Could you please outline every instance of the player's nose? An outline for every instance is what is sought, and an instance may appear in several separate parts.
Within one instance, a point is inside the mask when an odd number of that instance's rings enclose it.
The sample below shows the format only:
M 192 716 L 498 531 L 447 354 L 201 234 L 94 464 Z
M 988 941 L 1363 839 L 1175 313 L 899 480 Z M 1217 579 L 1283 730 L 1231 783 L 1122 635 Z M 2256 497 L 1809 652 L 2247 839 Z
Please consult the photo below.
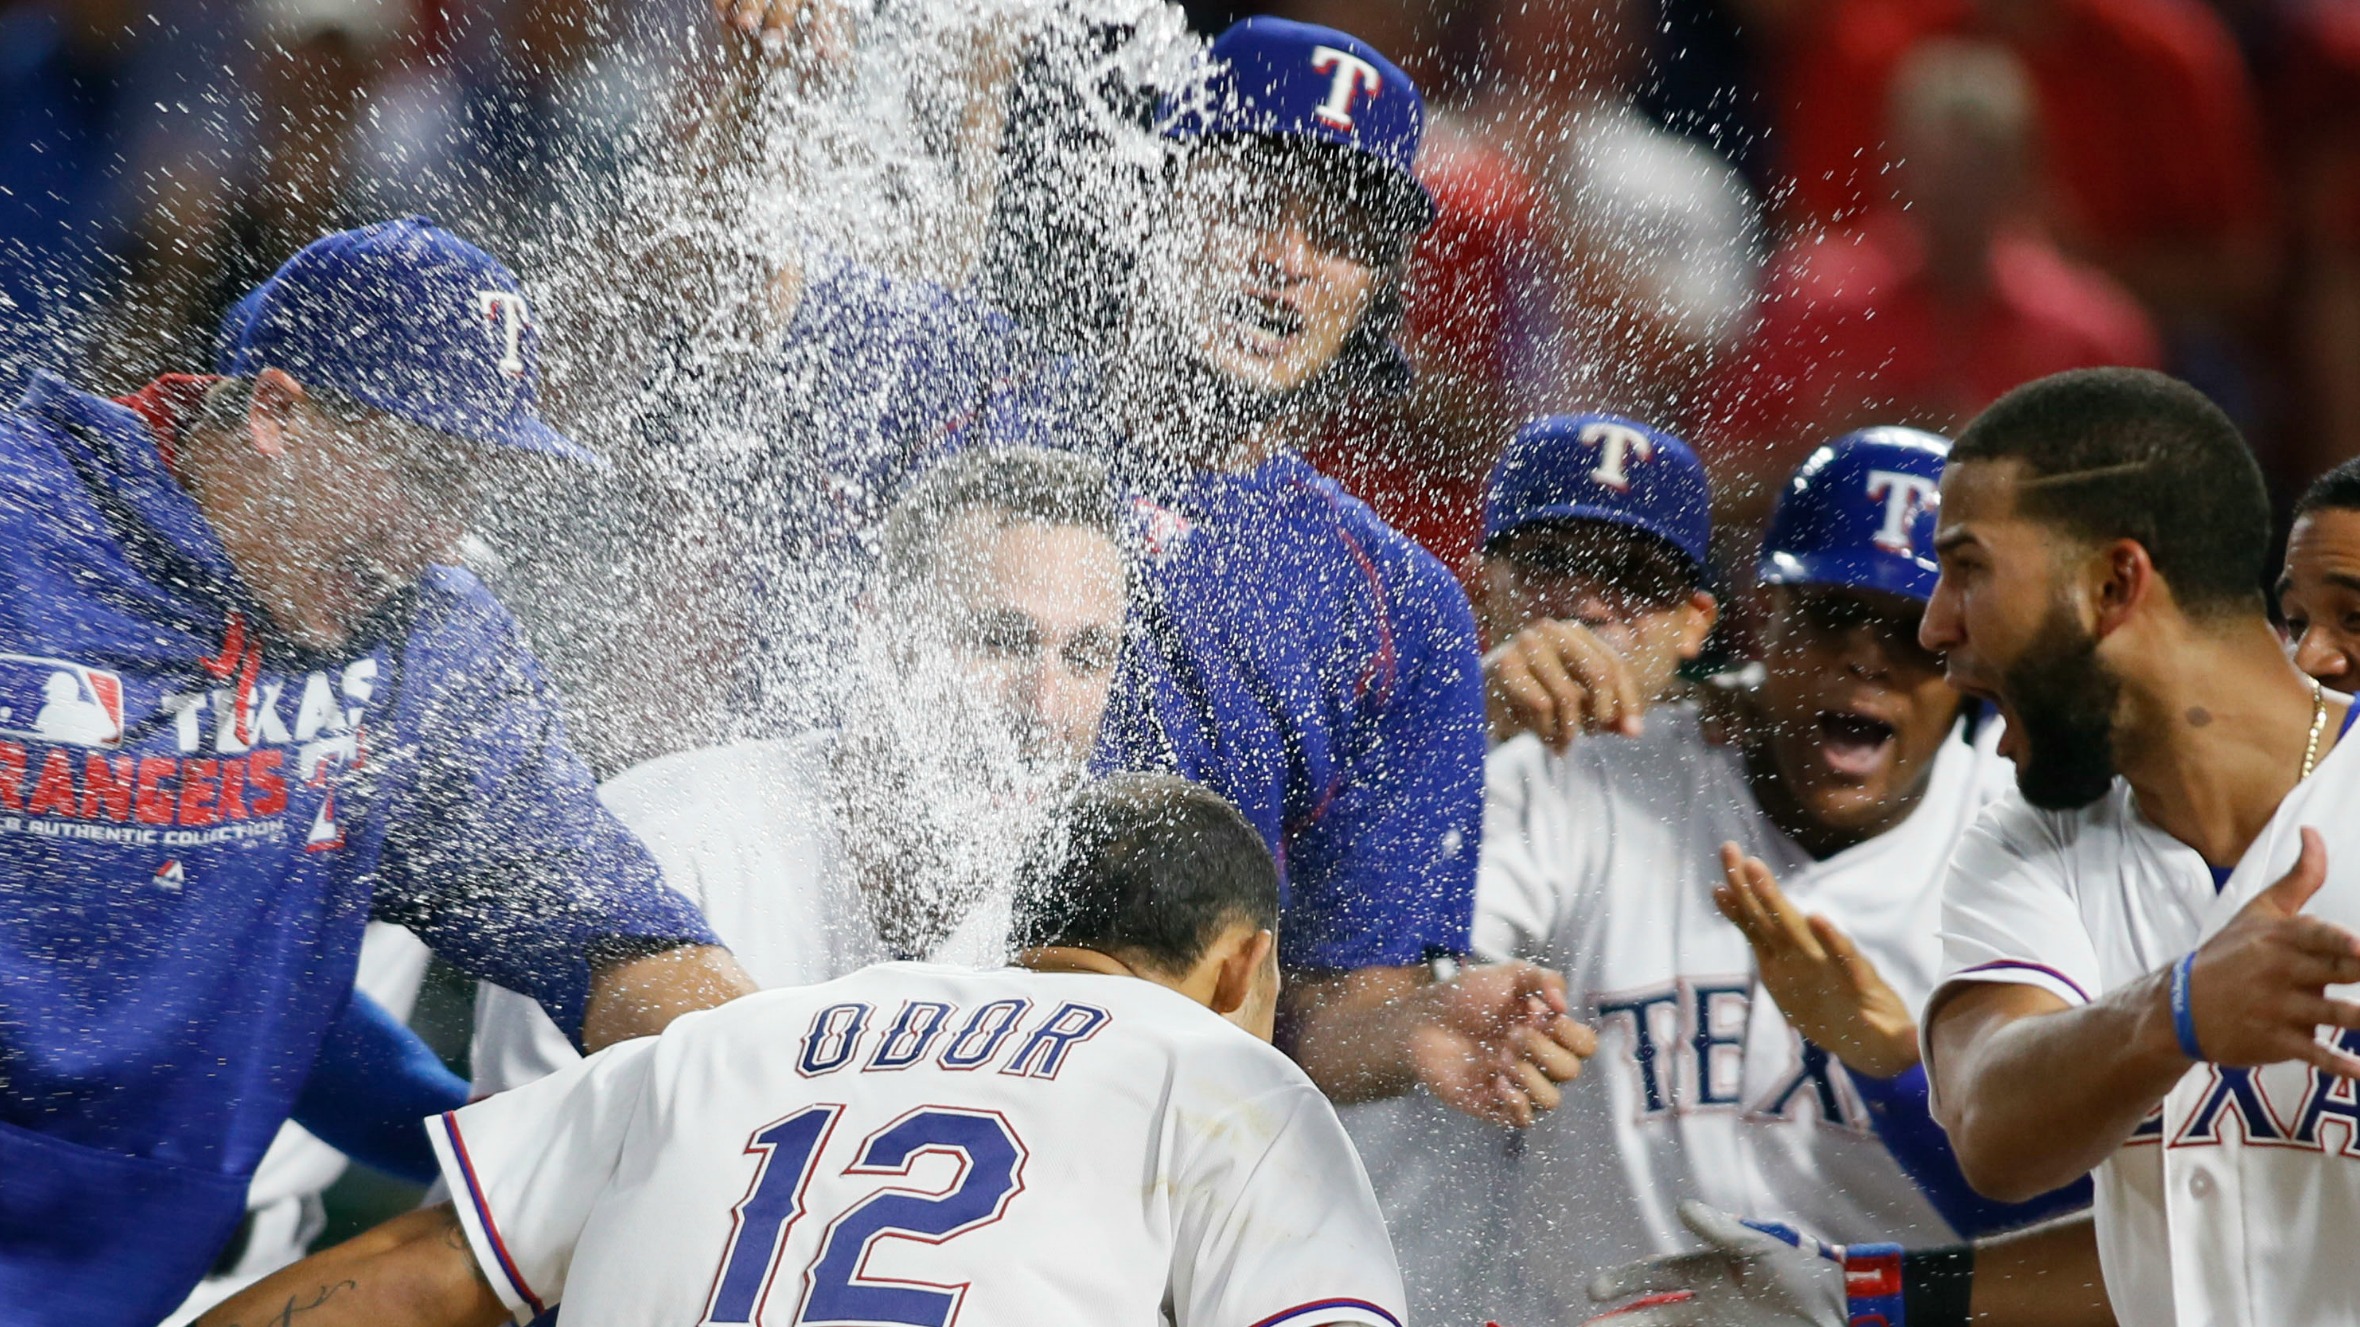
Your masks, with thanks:
M 1958 597 L 1946 573 L 1939 576 L 1919 623 L 1917 640 L 1924 649 L 1937 654 L 1946 654 L 1964 642 L 1963 620 L 1959 611 Z
M 2301 670 L 2324 685 L 2348 691 L 2354 683 L 2360 668 L 2355 666 L 2355 660 L 2360 657 L 2360 641 L 2343 637 L 2321 624 L 2312 624 L 2295 642 L 2294 661 Z

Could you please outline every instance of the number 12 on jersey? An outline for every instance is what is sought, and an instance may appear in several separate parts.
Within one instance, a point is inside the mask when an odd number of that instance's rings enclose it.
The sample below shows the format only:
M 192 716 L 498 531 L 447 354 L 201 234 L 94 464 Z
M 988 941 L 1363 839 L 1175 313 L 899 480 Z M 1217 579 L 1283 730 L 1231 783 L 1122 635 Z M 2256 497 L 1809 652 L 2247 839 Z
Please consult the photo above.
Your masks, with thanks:
M 855 1147 L 843 1176 L 907 1177 L 922 1157 L 940 1153 L 957 1158 L 958 1170 L 948 1187 L 933 1191 L 890 1185 L 879 1187 L 833 1216 L 819 1242 L 818 1252 L 802 1273 L 803 1300 L 792 1319 L 769 1319 L 766 1306 L 787 1240 L 805 1212 L 805 1195 L 845 1109 L 841 1104 L 814 1104 L 754 1132 L 745 1151 L 760 1158 L 746 1196 L 733 1208 L 733 1225 L 702 1323 L 827 1327 L 947 1327 L 968 1285 L 868 1278 L 863 1271 L 872 1248 L 883 1239 L 904 1239 L 937 1245 L 999 1219 L 1021 1187 L 1026 1148 L 998 1112 L 938 1106 L 917 1107 L 870 1134 Z

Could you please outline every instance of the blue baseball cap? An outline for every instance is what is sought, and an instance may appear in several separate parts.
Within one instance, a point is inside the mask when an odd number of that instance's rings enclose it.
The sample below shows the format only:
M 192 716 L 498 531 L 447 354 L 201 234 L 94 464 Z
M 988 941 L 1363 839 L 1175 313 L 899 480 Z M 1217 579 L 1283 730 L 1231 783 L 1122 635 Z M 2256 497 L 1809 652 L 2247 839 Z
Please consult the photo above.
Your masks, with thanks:
M 1485 503 L 1484 547 L 1514 531 L 1538 523 L 1588 521 L 1630 527 L 1658 537 L 1683 556 L 1699 579 L 1707 573 L 1711 532 L 1711 492 L 1705 469 L 1688 443 L 1671 434 L 1618 415 L 1594 413 L 1546 416 L 1519 429 L 1492 475 Z
M 1273 17 L 1251 17 L 1232 25 L 1213 41 L 1207 53 L 1208 73 L 1202 83 L 1162 99 L 1157 115 L 1163 136 L 1178 140 L 1260 137 L 1327 145 L 1366 169 L 1361 175 L 1379 192 L 1378 207 L 1407 233 L 1422 230 L 1434 218 L 1434 200 L 1413 171 L 1426 117 L 1421 93 L 1407 74 L 1367 43 L 1333 28 Z
M 1933 546 L 1939 503 L 1938 486 L 1951 444 L 1939 435 L 1907 427 L 1885 426 L 1851 432 L 1817 449 L 1795 473 L 1781 493 L 1769 525 L 1757 569 L 1760 582 L 1775 585 L 1825 585 L 1876 590 L 1921 601 L 1929 600 L 1939 573 Z
M 537 418 L 538 336 L 529 304 L 515 275 L 494 257 L 420 216 L 329 234 L 305 247 L 230 311 L 223 324 L 225 336 L 240 321 L 222 371 L 247 376 L 275 366 L 303 383 L 336 389 L 369 407 L 452 436 L 604 468 L 604 461 Z

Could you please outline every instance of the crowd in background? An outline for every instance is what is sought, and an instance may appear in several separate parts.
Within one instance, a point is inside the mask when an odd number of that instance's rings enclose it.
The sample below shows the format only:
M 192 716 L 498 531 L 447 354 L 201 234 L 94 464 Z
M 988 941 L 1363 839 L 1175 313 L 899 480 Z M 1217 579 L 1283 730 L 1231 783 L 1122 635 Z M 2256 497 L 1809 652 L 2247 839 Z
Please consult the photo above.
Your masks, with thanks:
M 2013 384 L 2062 368 L 2107 363 L 2160 366 L 2199 385 L 2244 425 L 2281 496 L 2360 447 L 2360 9 L 2337 0 L 1288 0 L 1276 4 L 1187 6 L 1201 32 L 1258 9 L 1344 26 L 1398 57 L 1437 109 L 1420 168 L 1441 206 L 1412 263 L 1404 342 L 1421 373 L 1414 393 L 1338 424 L 1308 449 L 1314 461 L 1457 569 L 1469 564 L 1485 475 L 1517 422 L 1547 409 L 1623 409 L 1694 438 L 1713 470 L 1731 566 L 1744 563 L 1773 483 L 1819 440 L 1862 423 L 1952 428 Z M 611 186 L 620 129 L 649 114 L 648 80 L 618 77 L 694 24 L 701 0 L 186 0 L 163 12 L 125 0 L 0 0 L 0 352 L 0 389 L 14 394 L 31 366 L 68 364 L 85 344 L 107 349 L 82 375 L 112 390 L 206 360 L 221 310 L 302 243 L 334 226 L 422 209 L 497 249 L 529 241 L 557 207 Z

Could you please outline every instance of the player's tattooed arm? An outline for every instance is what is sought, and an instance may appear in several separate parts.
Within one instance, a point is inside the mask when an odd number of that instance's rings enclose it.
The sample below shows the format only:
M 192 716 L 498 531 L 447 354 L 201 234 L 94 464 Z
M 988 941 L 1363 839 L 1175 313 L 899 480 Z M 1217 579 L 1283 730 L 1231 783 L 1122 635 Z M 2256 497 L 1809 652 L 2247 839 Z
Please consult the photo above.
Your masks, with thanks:
M 1282 996 L 1282 1036 L 1313 1081 L 1333 1100 L 1344 1104 L 1396 1096 L 1421 1083 L 1454 1109 L 1494 1123 L 1522 1128 L 1561 1102 L 1562 1084 L 1572 1081 L 1597 1045 L 1593 1030 L 1567 1016 L 1562 977 L 1530 964 L 1517 962 L 1468 967 L 1450 981 L 1435 981 L 1425 966 L 1369 969 L 1291 980 Z
M 1744 856 L 1733 842 L 1720 849 L 1725 884 L 1714 892 L 1717 908 L 1745 935 L 1754 953 L 1761 980 L 1790 1024 L 1811 1042 L 1828 1050 L 1852 1070 L 1872 1078 L 1889 1079 L 1919 1063 L 1918 1030 L 1910 1008 L 1844 932 L 1824 917 L 1804 914 L 1784 894 L 1764 861 Z
M 2023 1201 L 2078 1178 L 2112 1154 L 2191 1067 L 2175 1027 L 2171 998 L 2175 962 L 2079 1007 L 2031 986 L 1974 984 L 1956 988 L 1927 1011 L 1929 1062 L 1939 1120 L 1950 1135 L 1962 1170 L 1976 1190 L 2004 1201 Z M 2305 828 L 2299 862 L 2196 950 L 2186 989 L 2195 1038 L 2205 1060 L 2232 1068 L 2299 1061 L 2335 1077 L 2360 1079 L 2360 1061 L 2317 1040 L 2319 1027 L 2360 1028 L 2360 1005 L 2326 996 L 2327 987 L 2360 981 L 2360 936 L 2301 911 L 2326 878 L 2325 850 L 2316 830 Z
M 382 1324 L 392 1327 L 492 1327 L 510 1317 L 475 1260 L 464 1231 L 452 1207 L 447 1203 L 401 1216 L 259 1281 L 199 1318 L 197 1327 L 337 1327 L 341 1324 Z

